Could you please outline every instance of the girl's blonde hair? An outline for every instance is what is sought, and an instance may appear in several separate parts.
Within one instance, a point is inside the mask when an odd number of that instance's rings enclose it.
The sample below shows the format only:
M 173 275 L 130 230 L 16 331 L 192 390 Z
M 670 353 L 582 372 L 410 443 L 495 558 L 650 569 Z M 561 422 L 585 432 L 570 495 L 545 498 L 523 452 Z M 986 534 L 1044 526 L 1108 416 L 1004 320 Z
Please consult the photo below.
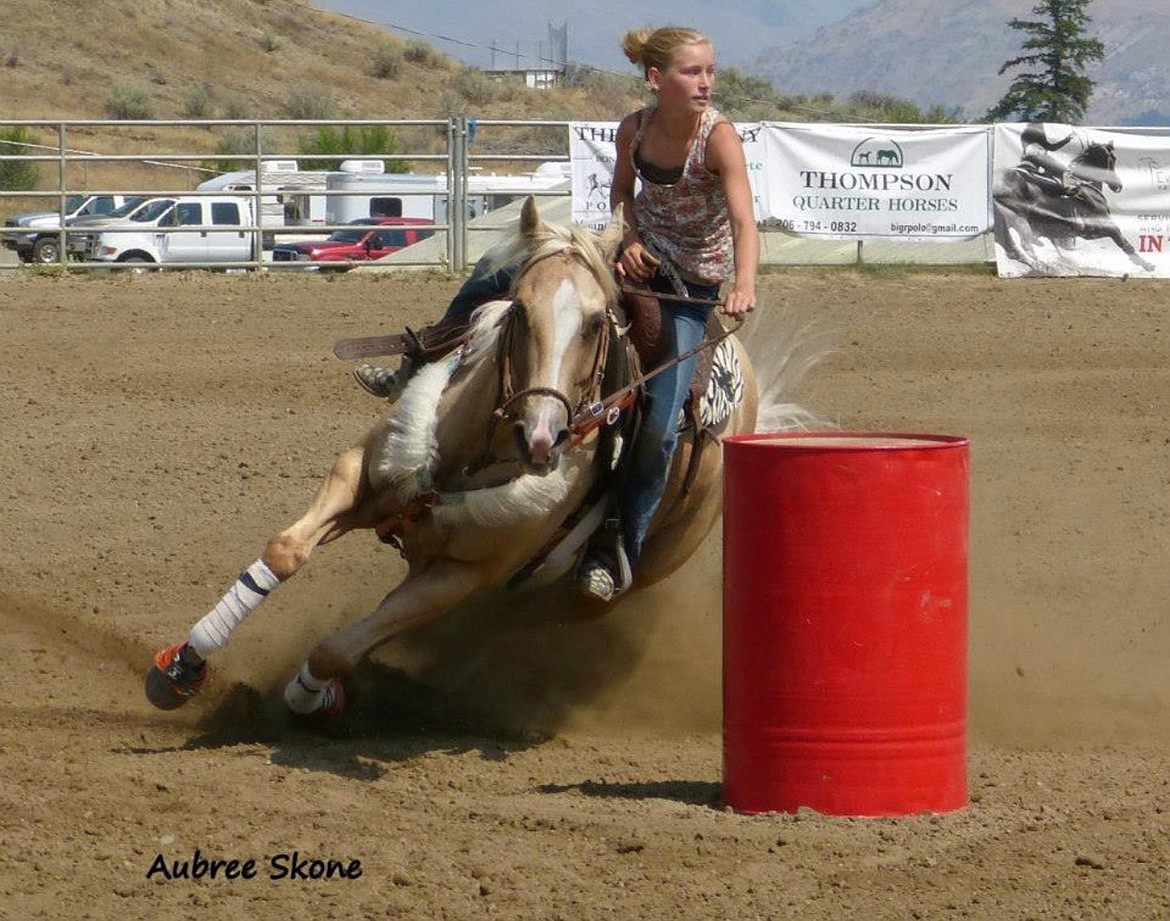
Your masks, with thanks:
M 702 44 L 711 45 L 710 40 L 702 33 L 694 29 L 679 27 L 664 27 L 656 29 L 642 29 L 629 31 L 623 39 L 621 46 L 624 53 L 631 63 L 642 68 L 645 75 L 652 67 L 664 72 L 668 68 L 679 50 L 685 47 Z

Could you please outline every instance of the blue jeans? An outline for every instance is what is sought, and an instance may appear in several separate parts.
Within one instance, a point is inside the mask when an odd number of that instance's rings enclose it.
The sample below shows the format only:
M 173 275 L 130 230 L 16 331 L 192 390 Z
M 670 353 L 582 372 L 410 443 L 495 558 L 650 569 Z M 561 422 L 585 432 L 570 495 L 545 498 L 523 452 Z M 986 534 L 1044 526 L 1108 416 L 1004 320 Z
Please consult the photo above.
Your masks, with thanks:
M 678 439 L 679 416 L 685 404 L 698 360 L 697 353 L 662 372 L 647 383 L 649 404 L 627 463 L 626 477 L 618 503 L 627 553 L 632 564 L 638 559 L 648 529 L 661 501 Z M 697 347 L 702 340 L 713 307 L 662 298 L 664 329 L 668 318 L 674 339 L 667 361 Z M 693 284 L 686 282 L 688 296 L 715 300 L 718 296 L 719 286 Z M 656 275 L 650 287 L 663 294 L 674 293 L 662 275 Z
M 443 319 L 458 317 L 467 322 L 472 312 L 486 301 L 505 298 L 509 293 L 519 271 L 520 265 L 509 265 L 492 270 L 487 257 L 483 257 L 477 263 L 469 277 L 465 280 L 449 305 Z

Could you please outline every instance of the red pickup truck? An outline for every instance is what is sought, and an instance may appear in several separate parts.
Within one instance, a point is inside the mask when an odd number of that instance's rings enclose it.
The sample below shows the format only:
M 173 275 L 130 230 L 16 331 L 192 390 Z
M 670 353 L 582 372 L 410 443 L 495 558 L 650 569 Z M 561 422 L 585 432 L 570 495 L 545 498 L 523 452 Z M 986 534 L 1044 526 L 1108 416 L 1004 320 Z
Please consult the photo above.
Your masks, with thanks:
M 349 261 L 375 260 L 433 236 L 432 221 L 420 218 L 390 217 L 360 219 L 352 222 L 348 229 L 336 231 L 323 240 L 279 244 L 272 249 L 273 262 L 296 262 L 337 263 Z M 329 268 L 342 269 L 343 265 L 333 265 Z

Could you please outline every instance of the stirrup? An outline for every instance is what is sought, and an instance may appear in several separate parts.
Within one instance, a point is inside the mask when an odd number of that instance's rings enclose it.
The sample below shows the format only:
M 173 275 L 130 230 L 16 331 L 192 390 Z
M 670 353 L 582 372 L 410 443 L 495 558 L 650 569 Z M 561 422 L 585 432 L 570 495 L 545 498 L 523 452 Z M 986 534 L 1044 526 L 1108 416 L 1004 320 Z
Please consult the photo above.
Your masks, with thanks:
M 632 568 L 624 543 L 624 538 L 619 530 L 612 540 L 604 541 L 609 546 L 603 545 L 596 539 L 587 547 L 577 568 L 574 578 L 579 591 L 587 597 L 608 603 L 629 589 L 633 580 Z
M 396 401 L 405 389 L 409 376 L 404 369 L 397 370 L 368 364 L 362 364 L 353 370 L 353 376 L 356 382 L 368 393 L 376 397 Z

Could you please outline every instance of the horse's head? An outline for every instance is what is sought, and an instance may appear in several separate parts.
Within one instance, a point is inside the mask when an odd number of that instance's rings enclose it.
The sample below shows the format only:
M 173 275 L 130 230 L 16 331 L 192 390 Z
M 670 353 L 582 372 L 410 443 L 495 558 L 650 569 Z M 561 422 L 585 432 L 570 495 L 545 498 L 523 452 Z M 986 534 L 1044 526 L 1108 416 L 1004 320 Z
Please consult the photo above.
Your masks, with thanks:
M 1070 165 L 1071 172 L 1080 179 L 1098 184 L 1107 184 L 1114 193 L 1122 192 L 1122 183 L 1116 171 L 1116 154 L 1113 141 L 1105 142 L 1092 142 L 1087 145 L 1084 151 L 1075 158 Z
M 584 229 L 545 224 L 531 196 L 523 206 L 517 243 L 525 258 L 513 292 L 514 304 L 508 316 L 504 345 L 504 401 L 500 408 L 503 418 L 511 420 L 522 467 L 529 473 L 544 474 L 556 468 L 564 444 L 569 440 L 575 414 L 597 398 L 609 340 L 609 326 L 617 293 L 612 267 L 623 232 L 620 208 L 600 237 Z

